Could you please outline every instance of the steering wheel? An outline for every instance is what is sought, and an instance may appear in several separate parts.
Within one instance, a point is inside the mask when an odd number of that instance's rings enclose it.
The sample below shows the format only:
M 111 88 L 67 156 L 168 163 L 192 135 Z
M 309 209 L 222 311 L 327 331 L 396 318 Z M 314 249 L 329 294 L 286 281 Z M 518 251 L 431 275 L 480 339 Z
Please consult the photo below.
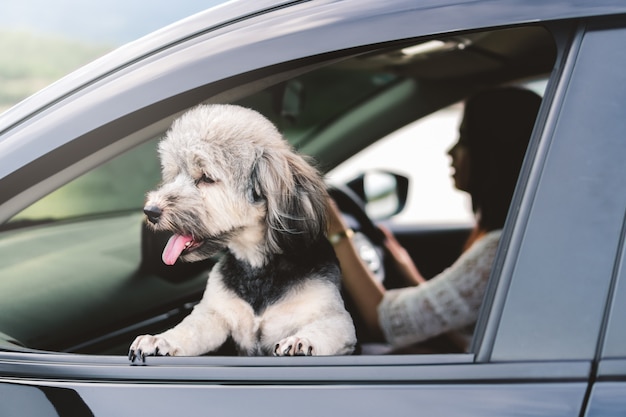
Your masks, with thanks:
M 368 216 L 365 210 L 364 203 L 356 193 L 346 186 L 334 186 L 327 190 L 337 205 L 348 226 L 355 232 L 353 239 L 354 244 L 361 259 L 380 282 L 384 281 L 385 276 L 383 243 L 384 239 L 384 235 L 381 231 Z
M 343 215 L 353 217 L 357 228 L 352 228 L 359 231 L 366 235 L 374 244 L 381 246 L 385 236 L 369 217 L 366 212 L 364 202 L 356 193 L 346 186 L 333 186 L 328 189 L 330 195 L 336 203 Z

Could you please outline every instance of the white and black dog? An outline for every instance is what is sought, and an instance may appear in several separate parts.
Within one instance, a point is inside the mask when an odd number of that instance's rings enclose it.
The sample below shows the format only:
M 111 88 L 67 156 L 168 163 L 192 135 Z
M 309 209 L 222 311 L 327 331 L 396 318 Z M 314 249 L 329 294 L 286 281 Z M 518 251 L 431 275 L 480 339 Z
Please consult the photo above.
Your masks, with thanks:
M 188 111 L 175 121 L 159 145 L 163 181 L 158 189 L 149 193 L 144 211 L 154 229 L 173 232 L 161 256 L 167 265 L 180 260 L 190 262 L 202 260 L 223 252 L 219 261 L 211 270 L 204 295 L 191 314 L 175 327 L 160 334 L 138 336 L 130 346 L 130 361 L 143 360 L 150 355 L 193 356 L 215 351 L 230 337 L 241 355 L 330 355 L 351 354 L 356 343 L 355 328 L 340 295 L 340 270 L 332 247 L 325 237 L 328 196 L 319 172 L 292 149 L 272 123 L 255 111 L 234 105 L 202 105 Z

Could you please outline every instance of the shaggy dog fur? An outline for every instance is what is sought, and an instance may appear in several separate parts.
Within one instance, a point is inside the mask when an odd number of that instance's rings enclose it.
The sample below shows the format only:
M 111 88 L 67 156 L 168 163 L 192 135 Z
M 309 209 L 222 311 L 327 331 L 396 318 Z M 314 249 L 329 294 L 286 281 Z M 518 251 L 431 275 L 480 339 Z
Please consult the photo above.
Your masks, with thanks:
M 210 273 L 204 296 L 189 316 L 172 329 L 160 334 L 138 336 L 130 346 L 129 357 L 131 361 L 144 360 L 146 355 L 199 355 L 214 351 L 231 337 L 241 355 L 335 355 L 352 353 L 356 340 L 354 326 L 339 293 L 340 270 L 333 250 L 325 237 L 328 196 L 319 173 L 289 146 L 272 123 L 255 111 L 232 105 L 203 105 L 192 109 L 176 120 L 159 146 L 163 181 L 158 189 L 149 193 L 144 211 L 155 230 L 165 230 L 173 233 L 163 252 L 163 262 L 172 264 L 179 260 L 193 262 L 224 253 Z

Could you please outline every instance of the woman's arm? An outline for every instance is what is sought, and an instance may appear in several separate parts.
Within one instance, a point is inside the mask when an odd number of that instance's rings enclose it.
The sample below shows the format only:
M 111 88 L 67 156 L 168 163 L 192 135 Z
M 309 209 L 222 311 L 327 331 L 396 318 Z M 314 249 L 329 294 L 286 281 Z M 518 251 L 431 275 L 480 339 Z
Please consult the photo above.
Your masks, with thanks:
M 400 244 L 392 233 L 386 227 L 379 227 L 385 237 L 384 243 L 387 254 L 395 264 L 397 272 L 402 276 L 408 286 L 414 286 L 426 282 L 426 280 L 421 274 L 413 262 L 410 256 L 404 247 Z

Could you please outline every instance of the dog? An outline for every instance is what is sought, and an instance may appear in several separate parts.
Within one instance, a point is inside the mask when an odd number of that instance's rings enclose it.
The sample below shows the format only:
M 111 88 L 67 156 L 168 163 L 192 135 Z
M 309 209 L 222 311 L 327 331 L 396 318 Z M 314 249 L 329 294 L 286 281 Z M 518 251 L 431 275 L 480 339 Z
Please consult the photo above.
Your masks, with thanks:
M 173 233 L 162 253 L 163 263 L 171 265 L 178 261 L 193 262 L 219 255 L 219 259 L 210 272 L 204 295 L 193 311 L 176 326 L 160 334 L 138 336 L 128 349 L 130 362 L 145 361 L 145 356 L 194 356 L 213 352 L 230 339 L 234 342 L 240 355 L 258 356 L 341 355 L 352 353 L 356 344 L 355 327 L 340 294 L 340 268 L 332 246 L 325 237 L 329 195 L 320 174 L 305 157 L 296 153 L 271 122 L 256 111 L 235 105 L 215 104 L 197 106 L 176 119 L 158 146 L 162 169 L 162 182 L 156 190 L 148 193 L 144 210 L 149 225 L 156 231 L 168 231 Z

